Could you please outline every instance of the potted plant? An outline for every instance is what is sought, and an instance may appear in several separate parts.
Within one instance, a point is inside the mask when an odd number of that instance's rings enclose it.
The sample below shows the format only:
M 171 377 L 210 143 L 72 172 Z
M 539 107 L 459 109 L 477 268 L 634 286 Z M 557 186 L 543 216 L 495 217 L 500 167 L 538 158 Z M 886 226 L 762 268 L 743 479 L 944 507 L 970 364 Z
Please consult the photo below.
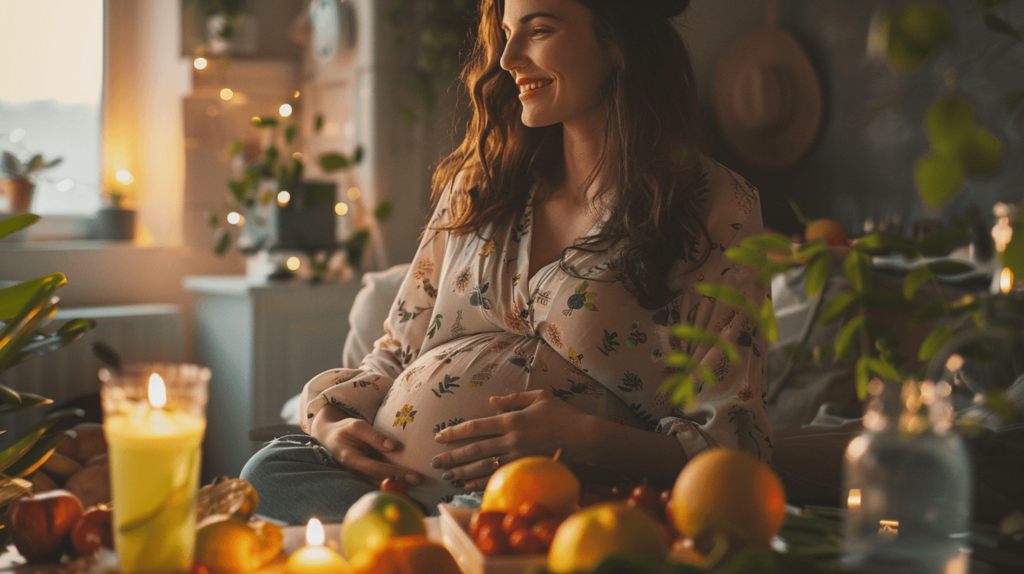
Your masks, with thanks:
M 92 239 L 122 241 L 130 241 L 134 239 L 136 214 L 135 210 L 124 208 L 126 193 L 122 188 L 104 192 L 106 203 L 96 214 L 93 220 L 90 236 Z
M 29 161 L 25 162 L 10 152 L 4 150 L 0 164 L 0 173 L 6 181 L 6 192 L 9 199 L 11 212 L 24 212 L 29 210 L 31 206 L 35 188 L 34 174 L 46 169 L 54 167 L 61 162 L 63 158 L 57 158 L 48 162 L 44 160 L 41 154 L 36 154 Z

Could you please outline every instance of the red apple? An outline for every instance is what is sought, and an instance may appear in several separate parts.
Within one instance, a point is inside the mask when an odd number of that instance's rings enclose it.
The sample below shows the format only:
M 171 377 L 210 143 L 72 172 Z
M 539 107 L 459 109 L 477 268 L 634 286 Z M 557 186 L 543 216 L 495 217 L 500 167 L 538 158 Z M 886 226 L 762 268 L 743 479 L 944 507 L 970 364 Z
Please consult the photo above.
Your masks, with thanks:
M 19 498 L 9 504 L 7 519 L 12 540 L 20 554 L 31 562 L 41 562 L 59 559 L 64 549 L 63 541 L 77 520 L 82 516 L 83 508 L 79 499 L 67 490 L 58 489 Z
M 100 546 L 113 549 L 111 510 L 107 505 L 98 505 L 85 510 L 84 514 L 76 521 L 71 530 L 71 542 L 78 556 L 91 556 Z

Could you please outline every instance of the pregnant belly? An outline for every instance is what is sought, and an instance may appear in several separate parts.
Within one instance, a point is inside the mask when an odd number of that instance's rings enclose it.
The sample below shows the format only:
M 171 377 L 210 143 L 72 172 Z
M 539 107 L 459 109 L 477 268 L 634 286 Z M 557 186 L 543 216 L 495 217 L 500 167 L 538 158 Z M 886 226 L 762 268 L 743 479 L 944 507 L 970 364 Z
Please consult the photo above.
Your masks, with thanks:
M 464 421 L 497 415 L 499 411 L 489 404 L 489 397 L 524 391 L 531 387 L 531 375 L 538 350 L 546 345 L 541 339 L 507 333 L 491 333 L 464 337 L 435 348 L 420 356 L 396 379 L 374 421 L 374 428 L 402 443 L 402 448 L 383 457 L 387 462 L 419 472 L 425 479 L 422 484 L 410 490 L 409 495 L 431 509 L 438 503 L 465 491 L 440 478 L 444 470 L 431 468 L 430 460 L 442 451 L 461 446 L 457 444 L 441 445 L 434 441 L 434 433 Z

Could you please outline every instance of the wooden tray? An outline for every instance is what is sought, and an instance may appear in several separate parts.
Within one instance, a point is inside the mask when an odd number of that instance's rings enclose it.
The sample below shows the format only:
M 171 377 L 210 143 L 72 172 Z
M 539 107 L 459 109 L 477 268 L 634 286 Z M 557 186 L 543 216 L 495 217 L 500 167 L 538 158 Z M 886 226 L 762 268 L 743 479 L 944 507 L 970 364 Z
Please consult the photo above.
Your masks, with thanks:
M 469 533 L 469 524 L 474 511 L 454 509 L 449 504 L 440 504 L 439 508 L 440 514 L 440 527 L 443 543 L 453 556 L 465 574 L 524 574 L 532 569 L 546 564 L 546 554 L 515 556 L 485 557 L 476 546 Z

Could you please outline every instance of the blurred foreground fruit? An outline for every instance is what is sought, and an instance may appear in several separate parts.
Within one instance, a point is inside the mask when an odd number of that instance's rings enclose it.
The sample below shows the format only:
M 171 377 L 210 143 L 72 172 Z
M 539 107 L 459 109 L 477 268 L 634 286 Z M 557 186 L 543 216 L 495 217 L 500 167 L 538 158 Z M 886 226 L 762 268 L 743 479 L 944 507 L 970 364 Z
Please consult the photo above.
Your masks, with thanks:
M 258 494 L 253 486 L 243 479 L 222 479 L 200 488 L 197 494 L 196 512 L 197 520 L 201 521 L 209 516 L 219 514 L 233 515 L 245 520 L 249 519 L 257 510 L 259 502 Z
M 214 574 L 247 574 L 260 567 L 260 544 L 255 531 L 243 520 L 234 516 L 214 515 L 201 522 L 196 531 L 196 549 L 195 560 L 205 565 Z
M 112 515 L 110 508 L 105 505 L 89 507 L 75 523 L 70 531 L 71 541 L 75 551 L 80 556 L 89 556 L 102 546 L 113 550 Z
M 408 495 L 409 483 L 400 477 L 389 478 L 382 479 L 380 486 L 380 491 L 389 492 L 402 495 Z
M 390 539 L 403 536 L 426 535 L 426 529 L 423 515 L 409 499 L 397 494 L 379 491 L 374 491 L 366 494 L 350 507 L 342 523 L 341 541 L 345 556 L 352 558 L 362 551 L 379 546 Z
M 953 33 L 952 21 L 949 14 L 941 4 L 918 2 L 901 6 L 892 11 L 887 20 L 887 52 L 890 63 L 898 70 L 907 72 L 919 69 L 949 41 Z
M 556 532 L 548 554 L 547 568 L 555 574 L 566 574 L 595 568 L 605 559 L 612 556 L 624 556 L 659 563 L 664 561 L 668 552 L 668 547 L 661 535 L 658 524 L 647 512 L 617 503 L 602 503 L 585 508 L 567 518 Z
M 565 516 L 576 510 L 580 495 L 580 482 L 565 465 L 548 457 L 535 456 L 519 459 L 499 468 L 488 481 L 481 506 L 481 512 L 495 511 L 508 513 L 518 511 L 524 503 L 534 503 L 542 505 L 555 516 Z
M 78 498 L 70 492 L 58 489 L 19 498 L 11 502 L 8 508 L 7 521 L 13 543 L 22 556 L 32 563 L 59 559 L 65 548 L 65 538 L 78 519 L 82 516 L 83 508 Z
M 819 219 L 811 222 L 807 225 L 805 232 L 805 241 L 810 242 L 820 239 L 830 246 L 841 247 L 849 246 L 849 241 L 844 229 L 838 222 L 830 219 Z
M 720 537 L 728 539 L 730 551 L 746 548 L 768 547 L 770 541 L 781 529 L 785 516 L 785 498 L 781 483 L 769 467 L 747 453 L 729 449 L 712 449 L 695 456 L 682 470 L 673 489 L 670 514 L 679 533 L 694 540 L 698 551 L 706 555 Z
M 430 541 L 423 535 L 395 537 L 378 546 L 366 550 L 354 556 L 349 563 L 354 574 L 462 574 L 459 566 L 446 548 Z

